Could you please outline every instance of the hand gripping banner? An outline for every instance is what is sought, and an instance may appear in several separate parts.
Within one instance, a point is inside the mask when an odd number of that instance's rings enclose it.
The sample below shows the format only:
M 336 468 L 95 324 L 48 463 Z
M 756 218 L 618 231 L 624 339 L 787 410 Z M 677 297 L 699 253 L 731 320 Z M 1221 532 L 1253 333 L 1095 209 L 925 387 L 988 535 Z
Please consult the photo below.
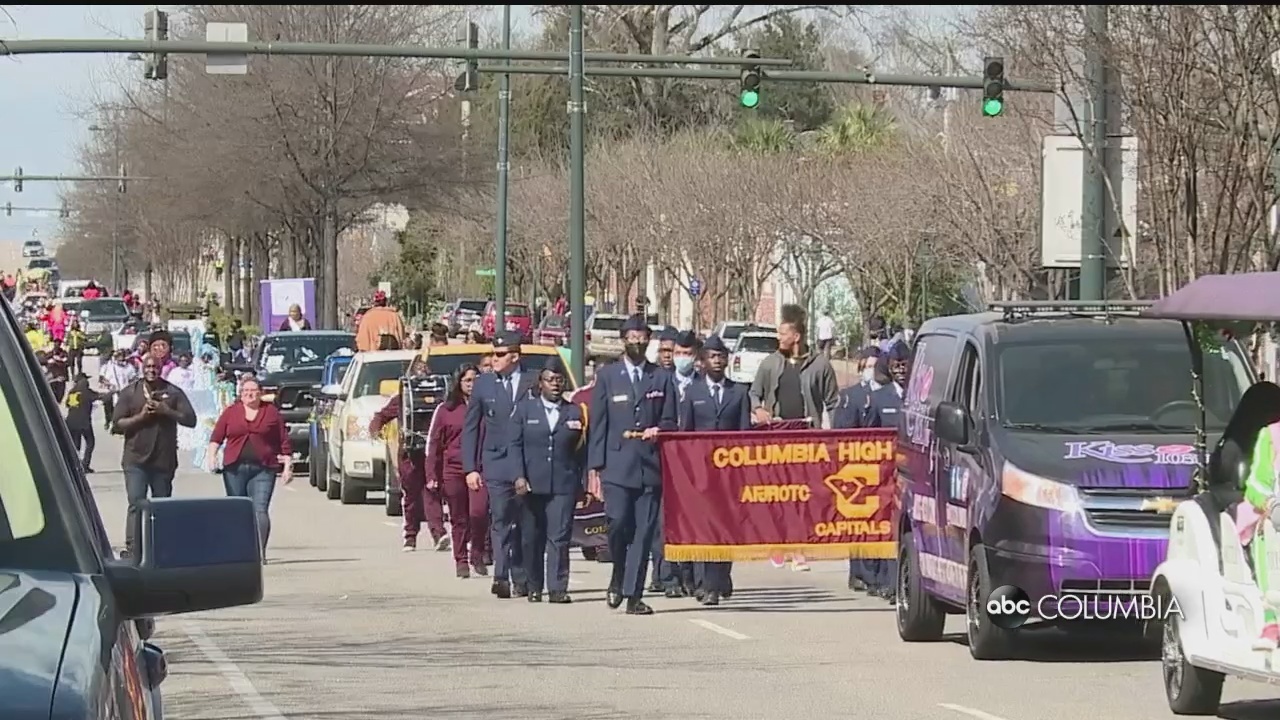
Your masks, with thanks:
M 811 559 L 896 558 L 895 503 L 895 429 L 830 430 L 810 429 L 804 430 L 756 430 L 733 432 L 680 432 L 659 435 L 663 480 L 663 515 L 666 560 L 675 561 L 726 561 L 766 559 L 778 553 L 799 552 Z

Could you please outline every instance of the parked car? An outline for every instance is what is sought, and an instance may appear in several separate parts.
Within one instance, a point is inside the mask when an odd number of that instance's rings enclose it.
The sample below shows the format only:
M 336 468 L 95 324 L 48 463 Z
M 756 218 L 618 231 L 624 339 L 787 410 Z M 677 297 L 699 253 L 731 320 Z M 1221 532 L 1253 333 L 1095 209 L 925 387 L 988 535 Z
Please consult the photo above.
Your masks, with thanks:
M 326 493 L 330 499 L 339 499 L 337 484 L 331 495 L 328 481 L 331 471 L 328 462 L 329 430 L 332 424 L 335 399 L 324 395 L 317 391 L 315 401 L 309 421 L 309 455 L 316 460 L 308 463 L 309 479 L 311 485 L 321 492 Z M 355 352 L 348 348 L 341 348 L 326 358 L 321 373 L 320 388 L 341 384 L 354 359 Z
M 547 314 L 534 333 L 533 344 L 556 347 L 568 345 L 569 341 L 569 332 L 570 326 L 568 317 L 564 315 Z
M 505 309 L 503 326 L 498 328 L 496 302 L 490 301 L 486 306 L 481 323 L 481 333 L 487 338 L 496 337 L 498 331 L 519 332 L 523 342 L 533 342 L 532 318 L 528 305 L 523 303 L 508 302 Z
M 338 350 L 344 348 L 355 350 L 355 337 L 353 333 L 338 331 L 287 331 L 267 334 L 255 349 L 251 362 L 233 369 L 255 372 L 262 387 L 262 400 L 275 404 L 287 426 L 294 451 L 294 459 L 297 464 L 310 463 L 310 419 L 321 382 L 325 359 Z
M 591 315 L 586 329 L 585 338 L 589 362 L 600 364 L 616 360 L 623 352 L 623 345 L 621 335 L 621 330 L 627 319 L 627 315 L 617 314 L 596 313 Z
M 160 687 L 167 673 L 164 652 L 151 641 L 155 617 L 257 603 L 263 597 L 262 560 L 252 503 L 244 498 L 184 497 L 143 504 L 137 526 L 138 550 L 132 558 L 116 557 L 55 399 L 10 310 L 0 310 L 0 435 L 7 447 L 5 476 L 0 485 L 0 673 L 0 718 L 86 718 L 94 720 L 160 717 Z M 206 543 L 192 542 L 193 533 L 226 533 L 213 553 Z
M 745 332 L 756 332 L 777 333 L 777 327 L 773 325 L 755 323 L 750 321 L 726 321 L 718 324 L 710 334 L 719 336 L 731 353 L 735 351 L 738 339 Z
M 479 331 L 481 319 L 486 310 L 489 301 L 484 299 L 459 299 L 453 305 L 452 315 L 446 323 L 452 337 L 464 336 L 473 329 Z
M 729 362 L 728 375 L 732 381 L 749 384 L 753 382 L 760 363 L 766 357 L 778 350 L 778 335 L 773 332 L 749 331 L 739 335 Z

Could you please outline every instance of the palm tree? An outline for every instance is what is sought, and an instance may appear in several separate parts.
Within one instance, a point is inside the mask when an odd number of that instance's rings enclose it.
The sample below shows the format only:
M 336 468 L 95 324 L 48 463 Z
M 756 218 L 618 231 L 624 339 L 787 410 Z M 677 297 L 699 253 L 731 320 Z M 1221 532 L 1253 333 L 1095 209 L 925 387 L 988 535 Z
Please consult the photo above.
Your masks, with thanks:
M 841 109 L 835 115 L 832 120 L 818 131 L 817 146 L 829 152 L 856 152 L 884 147 L 894 142 L 897 137 L 897 125 L 892 115 L 880 106 L 863 104 L 855 104 Z

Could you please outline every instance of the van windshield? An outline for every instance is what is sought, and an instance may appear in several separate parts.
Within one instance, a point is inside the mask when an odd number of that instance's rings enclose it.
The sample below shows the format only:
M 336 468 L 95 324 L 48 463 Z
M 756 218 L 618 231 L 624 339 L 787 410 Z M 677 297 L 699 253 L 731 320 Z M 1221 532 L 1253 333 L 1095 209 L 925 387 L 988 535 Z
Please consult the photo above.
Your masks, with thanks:
M 1194 431 L 1198 416 L 1191 392 L 1190 353 L 1182 339 L 1152 342 L 1150 336 L 1124 340 L 1109 334 L 1092 338 L 1073 338 L 1071 342 L 1013 344 L 1004 346 L 998 357 L 999 415 L 1005 427 L 1029 431 L 1090 433 L 1119 432 L 1181 433 Z M 1246 361 L 1234 345 L 1222 351 L 1204 353 L 1206 430 L 1223 430 L 1248 384 Z

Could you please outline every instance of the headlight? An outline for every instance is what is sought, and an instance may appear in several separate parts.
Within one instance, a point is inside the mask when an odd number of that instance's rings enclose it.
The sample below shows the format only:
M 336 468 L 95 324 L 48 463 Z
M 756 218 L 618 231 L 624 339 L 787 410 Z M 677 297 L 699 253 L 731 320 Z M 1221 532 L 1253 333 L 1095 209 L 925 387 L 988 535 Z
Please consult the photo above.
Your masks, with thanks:
M 1077 513 L 1083 508 L 1079 494 L 1073 486 L 1038 476 L 1022 470 L 1006 462 L 1002 474 L 1002 494 L 1015 501 L 1036 507 L 1068 513 Z

